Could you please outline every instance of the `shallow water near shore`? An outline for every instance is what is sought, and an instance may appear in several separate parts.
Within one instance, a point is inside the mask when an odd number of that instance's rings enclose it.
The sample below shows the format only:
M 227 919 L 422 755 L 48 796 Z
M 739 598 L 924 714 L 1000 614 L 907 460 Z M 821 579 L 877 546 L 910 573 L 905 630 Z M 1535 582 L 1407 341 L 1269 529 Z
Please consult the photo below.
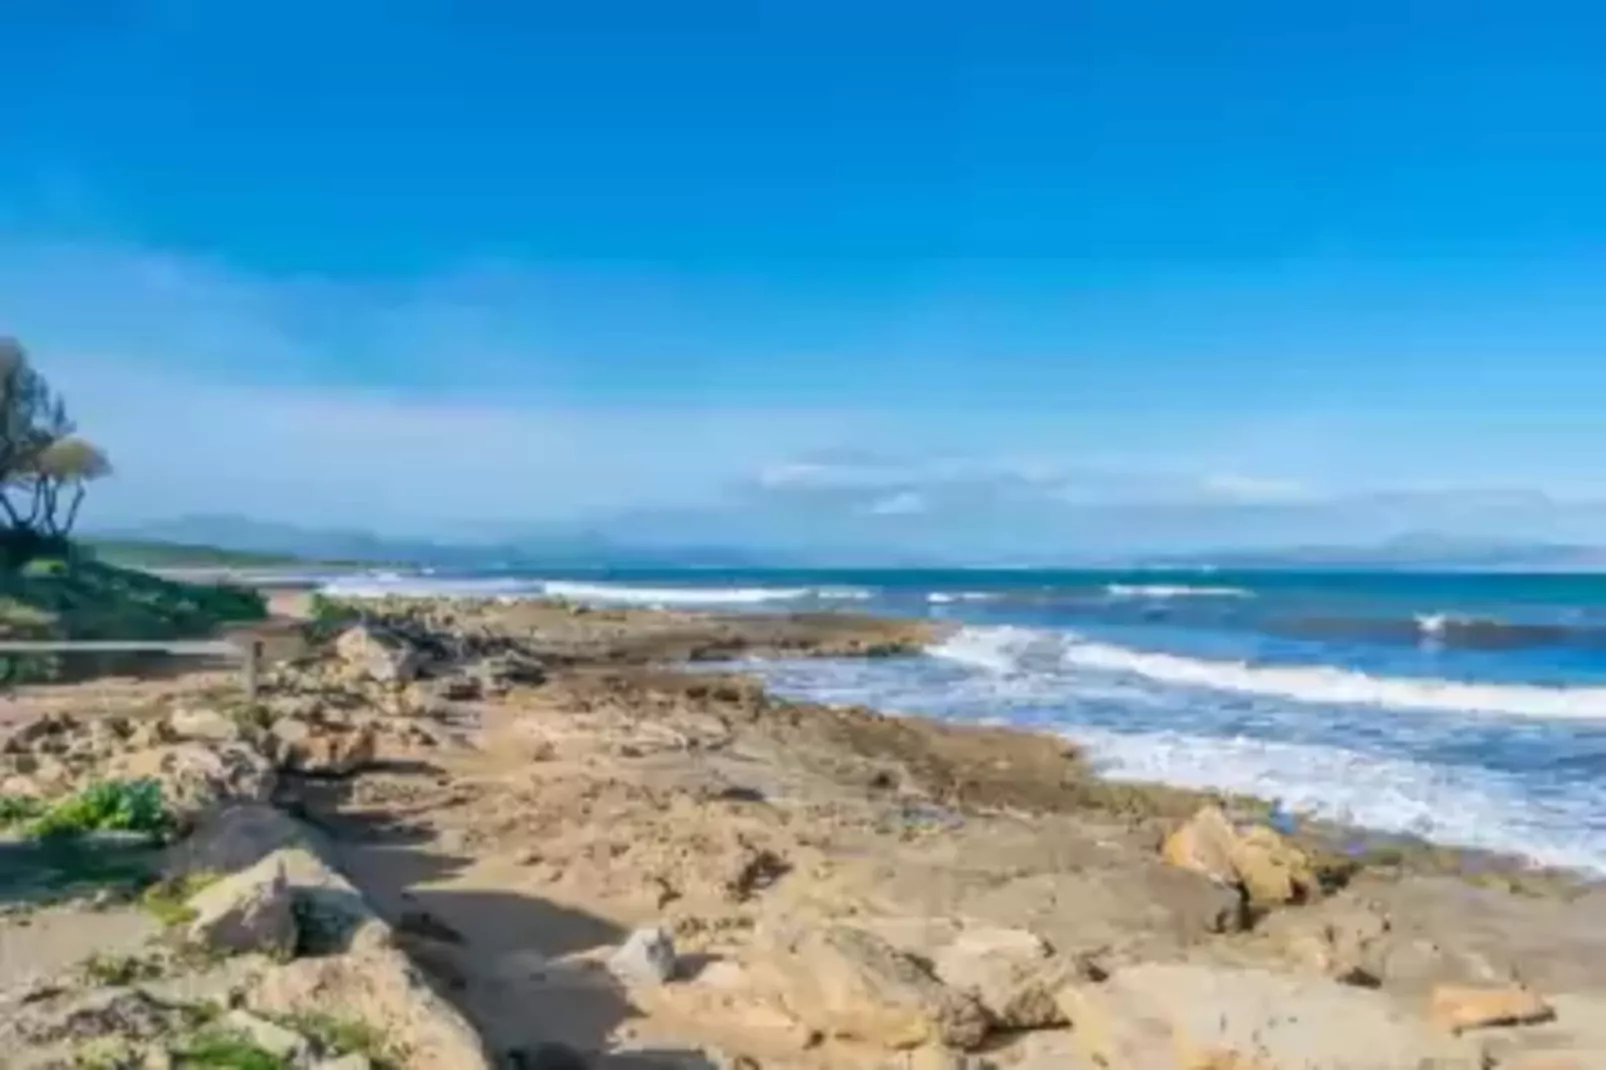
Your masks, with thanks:
M 330 589 L 343 594 L 407 593 L 488 597 L 557 596 L 593 603 L 713 610 L 832 610 L 930 618 L 952 623 L 957 631 L 921 658 L 761 662 L 745 666 L 785 696 L 1061 733 L 1083 745 L 1106 776 L 1249 793 L 1281 801 L 1290 811 L 1443 842 L 1525 855 L 1538 862 L 1606 873 L 1606 577 L 1448 574 L 888 571 L 774 572 L 687 570 L 583 575 L 366 575 L 337 580 Z

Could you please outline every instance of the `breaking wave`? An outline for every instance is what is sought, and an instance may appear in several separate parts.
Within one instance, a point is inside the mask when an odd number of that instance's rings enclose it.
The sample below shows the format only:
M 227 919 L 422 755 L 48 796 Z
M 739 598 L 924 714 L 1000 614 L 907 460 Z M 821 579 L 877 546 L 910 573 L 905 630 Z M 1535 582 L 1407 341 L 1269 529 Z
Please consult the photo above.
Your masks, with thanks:
M 931 650 L 932 654 L 1004 674 L 1036 673 L 1068 677 L 1082 669 L 1124 674 L 1172 685 L 1281 698 L 1301 703 L 1373 706 L 1409 710 L 1479 713 L 1564 720 L 1606 721 L 1606 688 L 1474 683 L 1450 680 L 1379 677 L 1349 669 L 1315 665 L 1285 666 L 1211 660 L 1134 649 L 1086 639 L 1074 633 L 1007 627 L 965 628 Z

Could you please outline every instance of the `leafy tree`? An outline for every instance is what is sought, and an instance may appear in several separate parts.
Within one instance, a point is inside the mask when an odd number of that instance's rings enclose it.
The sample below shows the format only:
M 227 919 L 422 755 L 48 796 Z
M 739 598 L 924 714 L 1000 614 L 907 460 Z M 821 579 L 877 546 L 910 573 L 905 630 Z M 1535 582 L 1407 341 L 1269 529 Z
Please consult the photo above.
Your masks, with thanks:
M 111 466 L 104 452 L 90 442 L 74 434 L 76 427 L 67 412 L 66 403 L 32 364 L 22 346 L 15 339 L 0 337 L 0 511 L 14 541 L 30 542 L 42 538 L 65 538 L 75 523 L 89 483 L 110 473 Z

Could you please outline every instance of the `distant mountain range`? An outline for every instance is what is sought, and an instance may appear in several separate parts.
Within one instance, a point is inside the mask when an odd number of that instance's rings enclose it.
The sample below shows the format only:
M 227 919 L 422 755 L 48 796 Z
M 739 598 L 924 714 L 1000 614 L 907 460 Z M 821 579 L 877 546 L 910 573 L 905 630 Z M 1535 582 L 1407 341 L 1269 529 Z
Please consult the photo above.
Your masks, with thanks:
M 360 530 L 320 529 L 230 515 L 194 515 L 93 534 L 98 538 L 202 547 L 299 560 L 402 564 L 461 569 L 718 568 L 897 567 L 962 567 L 966 566 L 1269 569 L 1423 569 L 1537 571 L 1606 571 L 1606 549 L 1575 545 L 1467 538 L 1427 533 L 1412 534 L 1367 546 L 1320 545 L 1249 551 L 1235 550 L 1181 554 L 1120 556 L 1046 555 L 991 561 L 838 546 L 812 553 L 789 549 L 667 541 L 653 545 L 594 530 L 551 526 L 480 541 L 391 538 Z

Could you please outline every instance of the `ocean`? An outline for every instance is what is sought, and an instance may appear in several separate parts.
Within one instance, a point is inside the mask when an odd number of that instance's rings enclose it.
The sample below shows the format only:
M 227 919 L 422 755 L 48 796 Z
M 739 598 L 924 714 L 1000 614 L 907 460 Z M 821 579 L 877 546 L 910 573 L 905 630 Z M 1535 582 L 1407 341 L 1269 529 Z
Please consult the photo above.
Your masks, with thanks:
M 1286 811 L 1447 843 L 1521 854 L 1539 863 L 1606 874 L 1606 576 L 1443 573 L 999 571 L 695 571 L 524 575 L 367 574 L 336 579 L 327 588 L 337 594 L 421 593 L 505 597 L 556 595 L 589 602 L 725 610 L 830 610 L 928 618 L 952 623 L 958 630 L 920 657 L 883 660 L 798 660 L 743 664 L 781 695 L 965 722 L 1012 725 L 1060 734 L 1082 745 L 1104 776 L 1249 793 L 1280 801 Z

